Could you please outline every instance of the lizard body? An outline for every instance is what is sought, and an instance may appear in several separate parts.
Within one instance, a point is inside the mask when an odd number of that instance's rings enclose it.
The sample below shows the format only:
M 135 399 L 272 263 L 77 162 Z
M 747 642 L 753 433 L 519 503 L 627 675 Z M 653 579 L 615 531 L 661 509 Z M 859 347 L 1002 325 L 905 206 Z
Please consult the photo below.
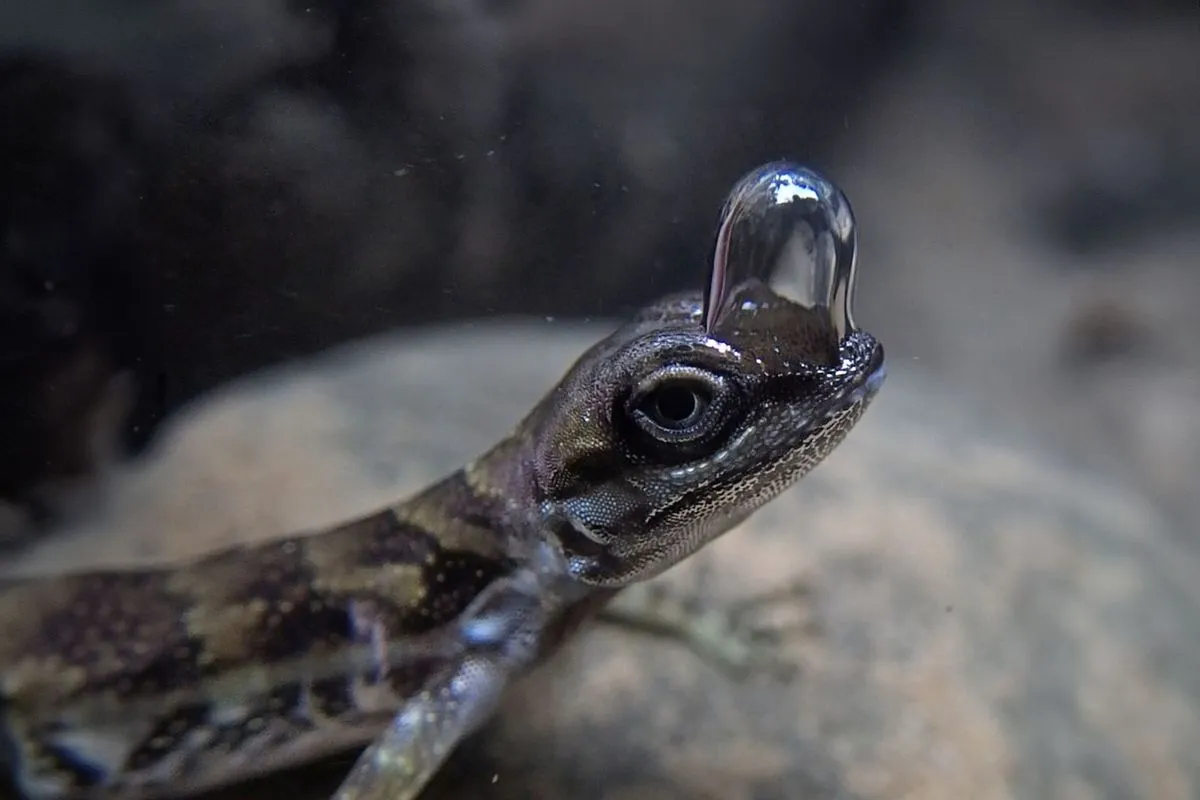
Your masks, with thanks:
M 331 529 L 223 551 L 188 563 L 153 568 L 96 571 L 0 583 L 0 758 L 30 800 L 139 799 L 190 794 L 370 742 L 336 796 L 342 800 L 414 798 L 456 743 L 488 717 L 510 679 L 544 658 L 622 587 L 654 576 L 731 528 L 822 460 L 852 428 L 883 381 L 883 348 L 849 317 L 853 274 L 843 252 L 826 265 L 828 284 L 808 306 L 769 290 L 746 262 L 731 270 L 718 249 L 719 315 L 699 293 L 666 298 L 587 351 L 510 435 L 474 462 L 404 502 Z M 793 205 L 743 190 L 721 227 L 725 236 L 761 236 L 761 223 Z M 773 167 L 763 175 L 820 180 L 810 173 Z M 828 193 L 803 207 L 824 214 L 831 204 Z M 831 227 L 814 224 L 808 218 L 817 250 Z M 738 234 L 747 218 L 760 226 Z

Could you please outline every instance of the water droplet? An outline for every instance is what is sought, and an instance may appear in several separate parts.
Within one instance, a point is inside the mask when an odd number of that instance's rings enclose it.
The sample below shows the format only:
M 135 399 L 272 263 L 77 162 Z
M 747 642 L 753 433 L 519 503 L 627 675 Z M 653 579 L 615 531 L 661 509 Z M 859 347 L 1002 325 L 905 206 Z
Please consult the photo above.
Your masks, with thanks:
M 775 274 L 794 287 L 800 296 L 791 298 L 807 307 L 826 314 L 839 339 L 855 328 L 852 316 L 852 297 L 855 285 L 856 231 L 851 204 L 836 185 L 813 170 L 788 162 L 774 162 L 758 168 L 745 175 L 732 189 L 723 209 L 714 247 L 710 278 L 704 301 L 703 321 L 706 331 L 713 333 L 726 315 L 749 312 L 739 290 L 749 284 L 766 282 Z

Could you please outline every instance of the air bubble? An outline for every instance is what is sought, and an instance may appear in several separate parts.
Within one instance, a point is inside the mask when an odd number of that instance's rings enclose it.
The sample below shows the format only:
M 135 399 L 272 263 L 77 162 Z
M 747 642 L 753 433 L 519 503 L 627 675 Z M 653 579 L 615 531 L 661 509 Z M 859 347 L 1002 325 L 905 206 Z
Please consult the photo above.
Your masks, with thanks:
M 768 283 L 772 277 L 787 287 L 791 299 L 825 316 L 839 339 L 856 328 L 851 312 L 856 279 L 856 228 L 851 204 L 837 186 L 814 170 L 789 162 L 773 162 L 749 172 L 732 188 L 722 212 L 703 309 L 703 325 L 710 334 L 722 327 L 722 321 L 730 315 L 745 314 L 754 310 L 741 290 L 749 284 Z

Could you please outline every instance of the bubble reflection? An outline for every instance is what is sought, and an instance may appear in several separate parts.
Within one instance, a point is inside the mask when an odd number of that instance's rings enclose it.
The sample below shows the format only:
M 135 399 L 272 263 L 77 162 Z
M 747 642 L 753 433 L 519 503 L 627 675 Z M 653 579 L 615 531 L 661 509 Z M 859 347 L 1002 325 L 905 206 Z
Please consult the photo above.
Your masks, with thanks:
M 826 316 L 839 339 L 855 328 L 852 313 L 853 292 L 855 287 L 856 231 L 851 205 L 837 186 L 813 170 L 788 162 L 774 162 L 755 169 L 743 177 L 732 189 L 724 206 L 714 248 L 710 280 L 704 297 L 703 319 L 706 332 L 712 333 L 721 329 L 724 319 L 740 310 L 739 289 L 756 282 L 766 283 L 774 275 L 797 287 L 800 296 L 791 298 Z

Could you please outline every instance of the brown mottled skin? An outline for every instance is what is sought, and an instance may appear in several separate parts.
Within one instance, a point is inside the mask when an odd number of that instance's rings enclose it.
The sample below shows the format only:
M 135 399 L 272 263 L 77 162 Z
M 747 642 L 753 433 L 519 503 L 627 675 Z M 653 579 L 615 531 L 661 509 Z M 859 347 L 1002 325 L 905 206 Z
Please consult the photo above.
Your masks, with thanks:
M 506 568 L 497 536 L 462 519 L 462 506 L 442 518 L 447 534 L 441 539 L 390 509 L 329 530 L 322 535 L 287 538 L 270 544 L 226 550 L 185 569 L 84 573 L 50 581 L 32 581 L 7 588 L 3 594 L 5 613 L 0 619 L 0 663 L 7 665 L 4 676 L 5 697 L 15 706 L 51 706 L 84 694 L 111 693 L 112 707 L 170 692 L 196 692 L 205 679 L 251 663 L 269 668 L 320 653 L 336 654 L 349 645 L 349 601 L 370 602 L 389 629 L 417 636 L 452 620 L 482 588 Z M 424 512 L 421 498 L 399 512 L 418 516 Z M 462 477 L 456 474 L 446 486 L 453 493 Z
M 487 716 L 500 689 L 546 655 L 619 588 L 658 573 L 734 525 L 822 460 L 855 424 L 882 380 L 882 349 L 868 334 L 852 328 L 839 340 L 825 310 L 809 310 L 751 279 L 735 295 L 740 311 L 718 332 L 702 328 L 700 294 L 667 298 L 591 349 L 513 432 L 474 463 L 400 504 L 325 531 L 229 549 L 183 564 L 29 578 L 0 585 L 0 749 L 26 795 L 41 798 L 170 796 L 238 781 L 371 740 L 398 710 L 421 718 L 404 744 L 382 739 L 365 753 L 338 797 L 412 798 L 453 745 Z M 666 431 L 680 389 L 698 411 L 679 432 Z

